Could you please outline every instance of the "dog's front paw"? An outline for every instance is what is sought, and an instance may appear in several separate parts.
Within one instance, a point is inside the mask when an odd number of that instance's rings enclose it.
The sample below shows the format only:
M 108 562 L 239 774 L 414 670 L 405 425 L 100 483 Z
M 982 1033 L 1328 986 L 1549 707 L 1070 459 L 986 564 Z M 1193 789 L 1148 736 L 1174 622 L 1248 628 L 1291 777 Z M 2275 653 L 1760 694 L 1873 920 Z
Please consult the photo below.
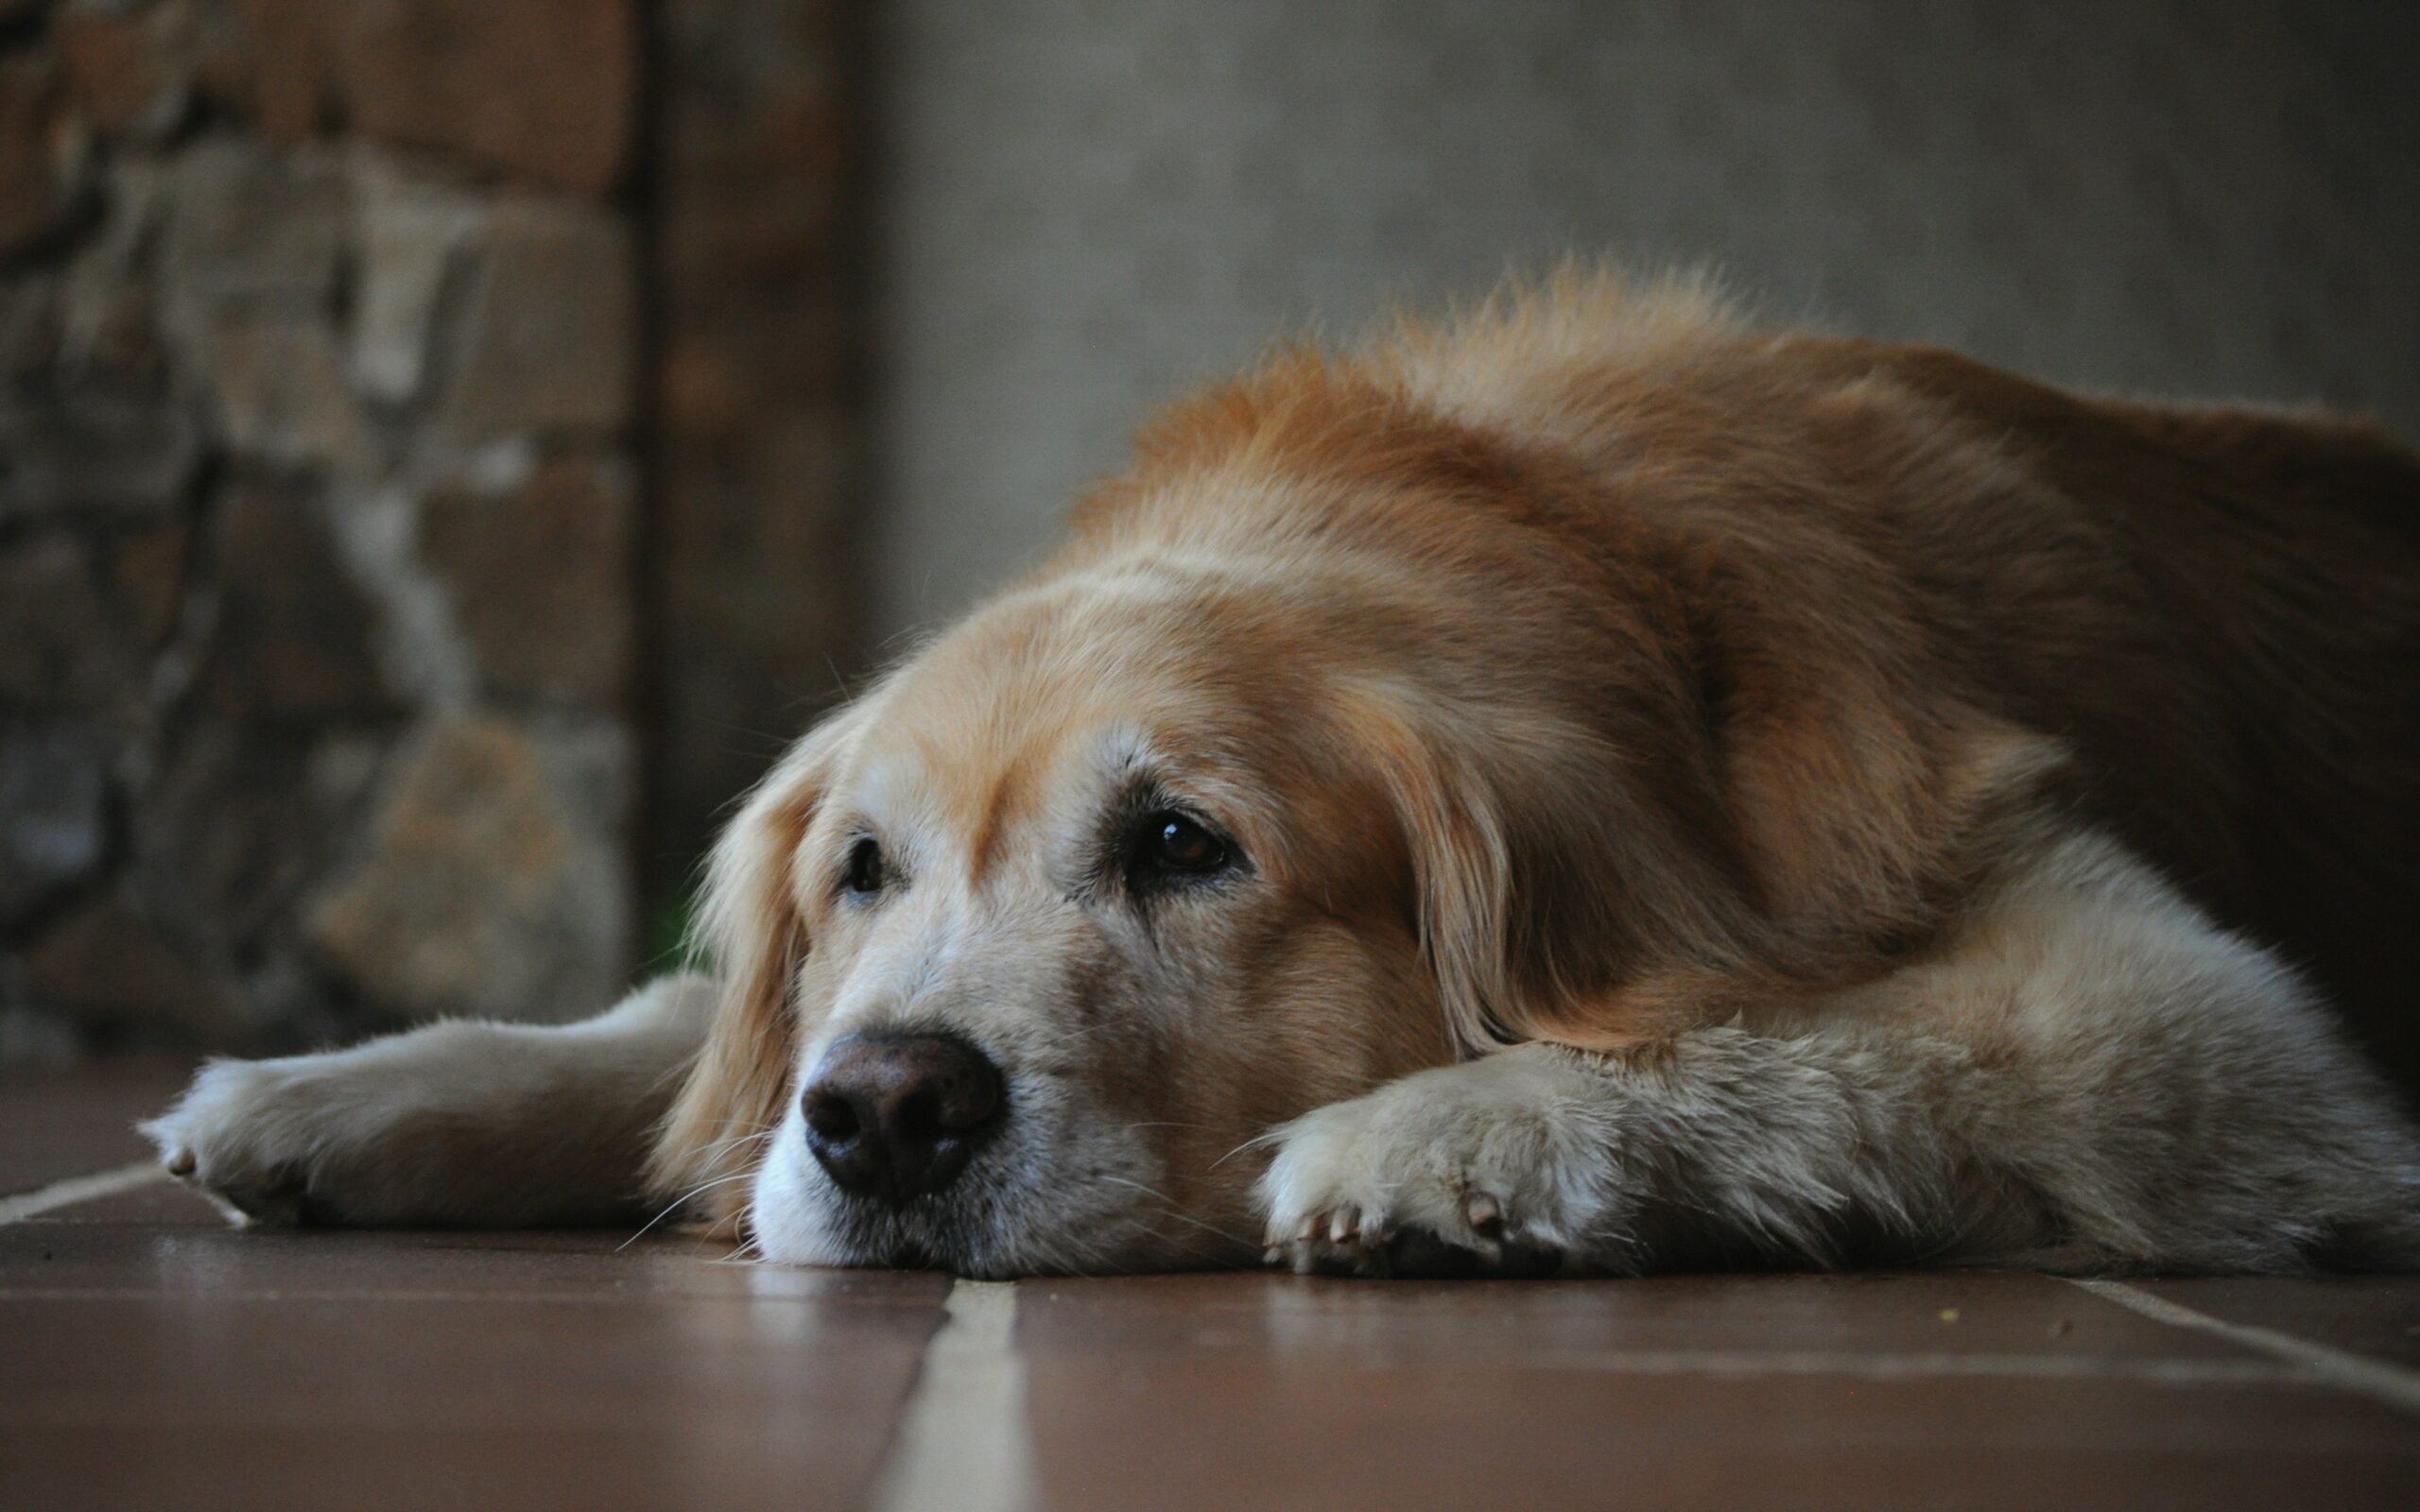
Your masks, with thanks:
M 1619 1185 L 1613 1174 L 1614 1131 L 1602 1109 L 1602 1091 L 1570 1056 L 1535 1044 L 1406 1078 L 1360 1098 L 1319 1108 L 1276 1131 L 1277 1153 L 1260 1186 L 1271 1261 L 1305 1272 L 1405 1276 L 1553 1274 L 1618 1227 Z
M 376 1110 L 332 1057 L 301 1057 L 254 1062 L 221 1060 L 206 1064 L 182 1097 L 163 1114 L 139 1125 L 157 1147 L 165 1170 L 207 1196 L 239 1223 L 297 1225 L 374 1221 L 374 1177 L 365 1182 L 353 1168 L 364 1146 L 375 1140 Z

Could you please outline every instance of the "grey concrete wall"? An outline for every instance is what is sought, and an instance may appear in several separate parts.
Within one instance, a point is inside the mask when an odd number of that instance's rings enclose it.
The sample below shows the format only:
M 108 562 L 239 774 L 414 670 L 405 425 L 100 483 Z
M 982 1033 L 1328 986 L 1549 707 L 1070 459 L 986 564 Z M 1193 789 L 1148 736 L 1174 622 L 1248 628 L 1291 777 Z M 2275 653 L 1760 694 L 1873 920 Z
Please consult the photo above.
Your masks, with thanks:
M 1408 0 L 895 0 L 883 9 L 876 465 L 882 620 L 892 627 L 949 613 L 1046 542 L 1073 489 L 1115 464 L 1132 421 L 1173 391 L 1239 362 L 1280 328 L 1350 329 L 1392 300 L 1466 291 L 1568 250 L 1717 264 L 1778 314 L 1862 333 L 1941 341 L 2048 378 L 2099 387 L 2332 401 L 2420 432 L 2420 6 L 2336 1 L 2192 0 L 2176 4 L 1785 4 Z

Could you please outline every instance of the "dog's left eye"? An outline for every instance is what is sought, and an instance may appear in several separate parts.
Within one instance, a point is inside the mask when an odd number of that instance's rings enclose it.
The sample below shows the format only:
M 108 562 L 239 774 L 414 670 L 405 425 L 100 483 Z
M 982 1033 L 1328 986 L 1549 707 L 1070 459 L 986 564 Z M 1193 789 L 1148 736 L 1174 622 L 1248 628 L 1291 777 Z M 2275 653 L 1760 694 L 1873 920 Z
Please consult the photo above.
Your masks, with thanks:
M 871 837 L 860 837 L 849 852 L 842 878 L 842 886 L 850 893 L 864 896 L 878 892 L 887 881 L 884 858 L 879 844 Z
M 1165 811 L 1145 816 L 1140 824 L 1133 858 L 1136 869 L 1143 874 L 1171 877 L 1199 877 L 1223 870 L 1233 858 L 1228 844 L 1198 822 L 1180 813 Z

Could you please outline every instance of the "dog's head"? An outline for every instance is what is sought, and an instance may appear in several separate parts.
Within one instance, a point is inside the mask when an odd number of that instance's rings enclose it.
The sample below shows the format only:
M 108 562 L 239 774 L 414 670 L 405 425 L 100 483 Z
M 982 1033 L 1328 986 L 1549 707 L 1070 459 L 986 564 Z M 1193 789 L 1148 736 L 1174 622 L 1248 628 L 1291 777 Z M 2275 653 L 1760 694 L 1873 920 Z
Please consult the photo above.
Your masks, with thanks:
M 1246 1198 L 1258 1163 L 1240 1148 L 1282 1120 L 1450 1055 L 1409 893 L 1406 837 L 1382 778 L 1336 738 L 1343 708 L 1310 627 L 1234 586 L 1135 561 L 1020 593 L 962 626 L 806 739 L 769 777 L 728 831 L 713 865 L 710 926 L 729 972 L 729 1000 L 700 1078 L 699 1149 L 732 1152 L 691 1167 L 699 1180 L 750 1171 L 747 1227 L 768 1257 L 800 1262 L 938 1263 L 977 1274 L 1232 1262 L 1259 1252 Z
M 737 815 L 713 859 L 704 924 L 724 977 L 726 1004 L 660 1145 L 658 1178 L 717 1193 L 768 1258 L 803 1263 L 937 1264 L 977 1275 L 1232 1263 L 1258 1253 L 1253 1141 L 1292 1116 L 1503 1039 L 1545 1035 L 1595 1045 L 1650 1037 L 1778 974 L 1802 983 L 1859 969 L 1918 923 L 1899 903 L 1954 869 L 1953 834 L 2026 758 L 1995 731 L 1898 696 L 1836 642 L 1862 633 L 1840 612 L 1789 614 L 1792 564 L 1773 576 L 1606 504 L 1604 477 L 1555 449 L 1510 444 L 1414 390 L 1308 362 L 1210 397 L 1145 445 L 1145 467 L 1080 514 L 1077 542 L 1054 566 L 929 645 L 793 749 Z M 1717 473 L 1700 420 L 1683 416 L 1671 446 Z

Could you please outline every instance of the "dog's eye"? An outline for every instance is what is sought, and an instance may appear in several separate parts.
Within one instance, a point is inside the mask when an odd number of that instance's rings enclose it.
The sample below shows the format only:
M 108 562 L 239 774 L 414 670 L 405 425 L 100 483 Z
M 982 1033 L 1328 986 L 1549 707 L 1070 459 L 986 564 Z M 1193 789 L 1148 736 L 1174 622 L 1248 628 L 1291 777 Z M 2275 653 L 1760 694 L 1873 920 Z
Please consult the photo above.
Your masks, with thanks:
M 1227 844 L 1199 823 L 1175 812 L 1160 812 L 1144 816 L 1134 860 L 1139 870 L 1169 876 L 1202 876 L 1223 869 L 1232 860 Z
M 861 837 L 850 851 L 842 878 L 843 888 L 852 894 L 870 895 L 879 891 L 886 883 L 886 868 L 880 846 L 873 837 Z

